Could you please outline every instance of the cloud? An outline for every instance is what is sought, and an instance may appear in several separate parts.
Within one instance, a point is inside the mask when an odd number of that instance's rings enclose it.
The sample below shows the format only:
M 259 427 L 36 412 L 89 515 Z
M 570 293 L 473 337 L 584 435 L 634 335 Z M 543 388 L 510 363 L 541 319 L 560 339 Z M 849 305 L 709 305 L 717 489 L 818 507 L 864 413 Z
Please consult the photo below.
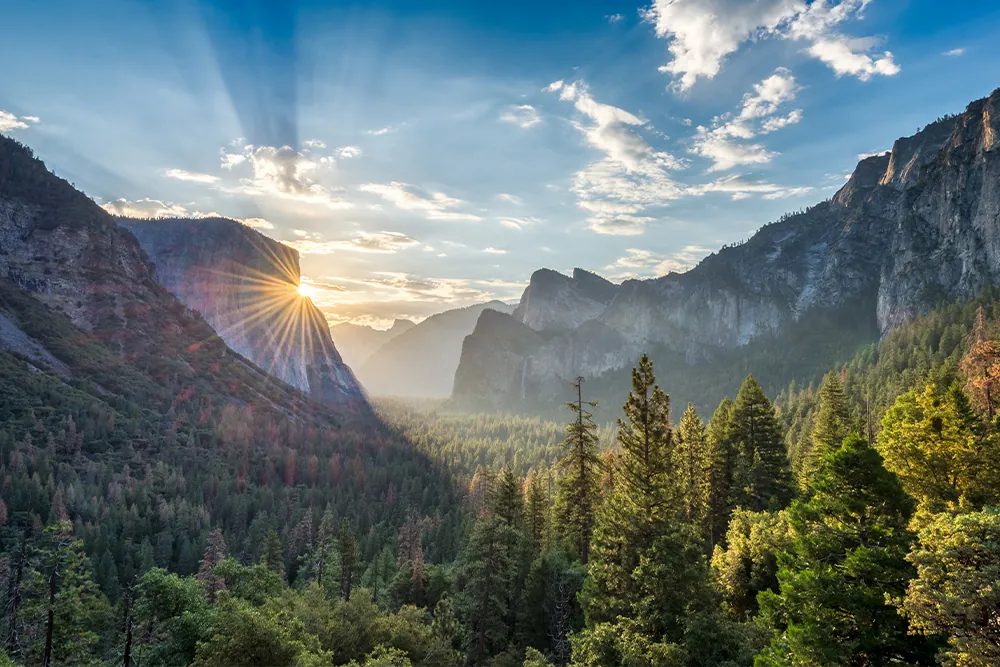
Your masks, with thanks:
M 501 193 L 495 196 L 497 199 L 503 201 L 516 205 L 520 206 L 523 202 L 521 198 L 515 195 L 507 193 Z
M 339 158 L 346 159 L 351 159 L 360 156 L 362 153 L 361 149 L 355 146 L 345 146 L 337 149 L 336 153 Z
M 223 148 L 221 167 L 231 170 L 246 163 L 250 168 L 250 177 L 240 179 L 240 187 L 235 191 L 254 196 L 268 196 L 327 206 L 333 209 L 348 209 L 354 205 L 339 198 L 316 180 L 317 173 L 332 166 L 335 160 L 327 156 L 314 157 L 309 151 L 299 152 L 289 146 L 278 147 L 247 145 L 234 153 Z
M 36 124 L 40 122 L 39 118 L 35 116 L 23 116 L 19 117 L 11 113 L 4 110 L 0 110 L 0 132 L 9 132 L 20 129 L 26 129 L 32 124 Z
M 424 192 L 414 186 L 400 182 L 392 182 L 387 184 L 370 183 L 359 186 L 360 191 L 376 195 L 395 205 L 398 209 L 420 213 L 430 219 L 464 221 L 481 221 L 481 217 L 472 214 L 451 210 L 465 204 L 462 200 L 452 198 L 440 192 Z
M 760 143 L 743 143 L 759 134 L 767 134 L 801 121 L 803 112 L 799 109 L 793 110 L 785 116 L 774 116 L 783 105 L 794 100 L 800 88 L 792 74 L 786 68 L 778 68 L 773 74 L 753 86 L 753 91 L 744 95 L 739 112 L 724 114 L 714 119 L 711 128 L 698 126 L 690 152 L 713 161 L 708 171 L 724 171 L 736 166 L 766 164 L 776 155 Z
M 669 174 L 670 170 L 684 168 L 684 163 L 669 153 L 654 148 L 635 128 L 645 128 L 655 135 L 655 131 L 642 119 L 626 110 L 596 101 L 584 82 L 566 83 L 560 80 L 546 86 L 545 91 L 559 94 L 561 100 L 571 102 L 584 120 L 574 123 L 589 145 L 604 154 L 603 158 L 591 163 L 576 173 L 571 190 L 576 194 L 578 206 L 590 214 L 587 220 L 591 230 L 602 234 L 625 235 L 641 234 L 653 217 L 640 214 L 650 207 L 662 206 L 682 195 L 682 189 Z
M 257 229 L 271 230 L 275 228 L 273 224 L 265 219 L 257 217 L 253 217 L 249 218 L 240 218 L 239 221 L 248 226 Z
M 604 268 L 608 271 L 618 271 L 611 277 L 616 280 L 653 276 L 659 277 L 672 272 L 682 272 L 690 269 L 702 258 L 711 252 L 709 248 L 693 245 L 687 245 L 681 250 L 669 256 L 664 256 L 649 250 L 632 248 L 626 249 L 626 254 Z
M 373 233 L 363 232 L 348 240 L 326 241 L 315 238 L 304 238 L 297 240 L 285 241 L 286 245 L 293 247 L 303 254 L 312 255 L 322 255 L 331 254 L 338 251 L 352 251 L 390 254 L 415 245 L 421 245 L 418 241 L 402 233 L 382 231 Z M 298 234 L 301 230 L 295 230 L 299 236 L 315 236 L 304 233 Z
M 605 18 L 610 24 L 614 24 L 619 22 L 623 20 L 624 16 L 619 13 L 615 13 L 617 14 L 606 15 Z
M 405 123 L 402 123 L 398 125 L 390 125 L 380 128 L 372 130 L 367 130 L 366 134 L 373 136 L 382 136 L 388 134 L 397 132 Z
M 498 222 L 502 225 L 512 229 L 519 230 L 524 228 L 541 222 L 538 218 L 530 217 L 502 217 L 498 218 Z
M 220 181 L 218 177 L 207 174 L 195 172 L 191 172 L 180 169 L 169 169 L 164 172 L 166 176 L 177 180 L 194 182 L 206 184 L 210 184 Z
M 700 78 L 711 79 L 720 72 L 724 60 L 748 41 L 770 38 L 810 42 L 805 52 L 830 66 L 838 75 L 851 74 L 865 81 L 875 74 L 892 75 L 900 71 L 889 51 L 875 57 L 868 54 L 878 41 L 870 39 L 853 39 L 837 32 L 836 27 L 847 21 L 861 18 L 863 10 L 872 0 L 766 0 L 654 0 L 653 4 L 642 16 L 654 26 L 655 35 L 669 41 L 668 48 L 671 58 L 660 70 L 673 76 L 675 84 L 681 91 L 690 89 Z
M 857 159 L 860 161 L 864 160 L 868 158 L 873 157 L 885 155 L 885 154 L 890 151 L 884 150 L 878 151 L 867 153 L 861 153 L 857 155 Z
M 536 126 L 542 122 L 541 116 L 533 106 L 525 104 L 510 107 L 500 115 L 499 120 L 503 122 L 514 124 L 526 129 Z
M 123 198 L 103 203 L 102 207 L 109 213 L 116 216 L 135 218 L 180 218 L 191 217 L 191 213 L 181 205 L 148 198 L 131 201 Z
M 782 199 L 809 193 L 815 189 L 811 186 L 804 186 L 794 187 L 782 186 L 760 180 L 755 180 L 739 175 L 734 175 L 715 180 L 709 183 L 693 186 L 689 190 L 689 194 L 696 196 L 712 193 L 721 193 L 730 194 L 734 200 L 744 199 L 753 194 L 759 194 L 765 200 Z
M 492 247 L 488 247 L 483 250 L 484 253 L 502 255 L 508 254 L 508 251 L 504 249 L 500 249 Z
M 963 55 L 965 52 L 965 48 L 955 48 L 944 52 L 943 55 L 950 57 L 957 57 Z
M 322 149 L 326 148 L 326 144 L 322 140 L 314 139 L 302 141 L 303 148 L 308 149 L 313 149 L 315 148 Z

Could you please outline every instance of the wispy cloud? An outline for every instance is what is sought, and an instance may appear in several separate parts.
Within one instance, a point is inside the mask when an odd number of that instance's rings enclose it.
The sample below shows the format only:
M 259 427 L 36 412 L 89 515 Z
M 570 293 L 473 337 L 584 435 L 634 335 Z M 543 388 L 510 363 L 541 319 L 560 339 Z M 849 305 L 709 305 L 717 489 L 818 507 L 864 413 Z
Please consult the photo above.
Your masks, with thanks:
M 965 49 L 960 47 L 961 48 L 955 48 L 944 52 L 943 55 L 950 57 L 956 57 L 961 56 L 965 53 Z
M 187 171 L 182 169 L 169 169 L 164 172 L 166 176 L 177 180 L 194 182 L 206 184 L 211 184 L 220 181 L 219 177 L 207 174 Z
M 523 203 L 522 199 L 515 195 L 508 193 L 501 193 L 495 196 L 498 200 L 502 201 L 519 206 Z
M 426 192 L 410 184 L 395 181 L 387 184 L 370 183 L 359 186 L 360 191 L 376 195 L 393 204 L 399 209 L 418 213 L 430 219 L 461 221 L 478 221 L 483 219 L 479 216 L 454 210 L 465 204 L 462 200 L 450 197 L 440 192 Z
M 19 117 L 14 114 L 0 109 L 0 132 L 9 132 L 21 129 L 26 129 L 31 125 L 39 123 L 40 119 L 35 116 L 21 116 Z
M 537 218 L 529 216 L 525 217 L 511 217 L 501 217 L 497 219 L 500 224 L 511 229 L 520 230 L 525 227 L 537 224 L 541 221 Z
M 693 245 L 688 245 L 681 250 L 668 256 L 663 255 L 649 250 L 632 248 L 626 249 L 626 254 L 604 268 L 611 273 L 612 280 L 620 280 L 647 277 L 658 277 L 673 272 L 684 272 L 696 265 L 699 260 L 711 252 L 709 248 Z
M 352 207 L 352 203 L 344 200 L 316 180 L 318 174 L 334 165 L 334 158 L 327 156 L 314 156 L 310 150 L 300 152 L 289 146 L 278 147 L 246 145 L 237 151 L 223 150 L 220 163 L 223 169 L 234 170 L 244 165 L 249 165 L 250 175 L 240 179 L 240 185 L 235 191 L 254 196 L 264 196 L 292 200 L 303 203 L 322 205 L 332 209 L 344 209 Z M 318 147 L 318 143 L 314 141 L 314 147 Z
M 371 253 L 391 254 L 403 249 L 419 245 L 420 242 L 402 233 L 383 231 L 379 232 L 363 232 L 348 240 L 323 240 L 319 238 L 303 238 L 284 242 L 288 245 L 296 249 L 301 253 L 307 255 L 326 255 L 341 251 L 353 251 Z
M 607 15 L 606 14 L 605 18 L 610 24 L 614 24 L 619 22 L 625 19 L 623 15 L 619 13 Z
M 507 109 L 499 116 L 499 120 L 503 122 L 514 124 L 526 129 L 539 125 L 542 121 L 540 114 L 532 105 L 525 104 L 512 106 Z

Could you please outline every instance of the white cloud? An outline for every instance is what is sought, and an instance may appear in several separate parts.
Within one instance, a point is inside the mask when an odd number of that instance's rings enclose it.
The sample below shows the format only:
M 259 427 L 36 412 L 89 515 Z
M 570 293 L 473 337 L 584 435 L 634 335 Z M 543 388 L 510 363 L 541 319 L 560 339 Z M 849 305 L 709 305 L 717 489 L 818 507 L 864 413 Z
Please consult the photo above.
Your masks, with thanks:
M 508 253 L 508 251 L 504 249 L 500 249 L 491 247 L 487 247 L 482 251 L 485 253 L 491 254 L 504 255 Z
M 809 193 L 814 189 L 810 186 L 791 187 L 778 185 L 760 180 L 754 180 L 738 175 L 734 175 L 718 179 L 709 183 L 693 186 L 689 190 L 690 195 L 698 196 L 709 193 L 723 193 L 731 195 L 734 200 L 744 199 L 753 194 L 758 194 L 764 199 L 782 199 Z
M 556 81 L 544 89 L 548 92 L 559 93 L 560 99 L 571 102 L 586 121 L 574 123 L 590 145 L 605 155 L 576 173 L 571 190 L 578 196 L 578 205 L 591 214 L 588 220 L 590 229 L 601 234 L 630 235 L 641 234 L 645 225 L 654 220 L 649 215 L 640 215 L 647 207 L 662 206 L 681 195 L 681 189 L 668 174 L 670 170 L 683 168 L 684 163 L 665 151 L 655 149 L 635 128 L 644 127 L 655 134 L 645 121 L 626 110 L 596 101 L 591 95 L 585 83 Z
M 512 229 L 519 230 L 524 228 L 541 222 L 538 218 L 530 217 L 502 217 L 498 218 L 498 222 L 502 225 Z
M 884 155 L 889 151 L 884 150 L 882 151 L 878 151 L 867 153 L 861 153 L 856 156 L 859 161 L 869 158 Z
M 366 134 L 374 136 L 381 136 L 398 131 L 399 126 L 394 126 L 391 125 L 380 128 L 366 131 Z
M 944 52 L 943 55 L 950 57 L 957 57 L 962 55 L 966 52 L 964 48 L 956 48 Z
M 536 126 L 542 122 L 541 116 L 533 106 L 525 104 L 512 106 L 505 111 L 500 115 L 499 120 L 503 122 L 514 124 L 526 129 Z
M 617 14 L 606 15 L 605 18 L 610 24 L 614 24 L 619 22 L 623 20 L 624 16 L 619 13 L 615 13 Z
M 679 90 L 688 90 L 701 78 L 711 79 L 718 74 L 725 59 L 748 41 L 770 38 L 808 41 L 806 52 L 831 67 L 838 75 L 851 74 L 865 81 L 875 74 L 892 75 L 900 71 L 889 51 L 875 57 L 868 54 L 877 41 L 870 39 L 853 39 L 837 32 L 837 26 L 849 20 L 859 19 L 869 0 L 762 0 L 654 0 L 653 4 L 643 15 L 653 25 L 657 36 L 668 40 L 671 60 L 661 67 L 661 71 L 672 75 Z
M 521 198 L 515 195 L 507 193 L 501 193 L 495 196 L 497 199 L 503 201 L 516 205 L 520 206 L 523 202 Z
M 626 249 L 626 254 L 604 268 L 608 271 L 617 271 L 611 278 L 618 280 L 648 276 L 662 276 L 672 272 L 683 272 L 693 267 L 701 258 L 710 253 L 710 249 L 694 245 L 689 245 L 667 257 L 649 250 L 632 248 Z
M 221 167 L 230 170 L 245 163 L 250 166 L 250 177 L 240 179 L 239 192 L 254 196 L 268 196 L 321 205 L 334 209 L 351 208 L 352 204 L 337 197 L 326 187 L 317 182 L 316 175 L 333 165 L 333 159 L 326 156 L 315 158 L 307 152 L 299 152 L 289 146 L 259 146 L 247 145 L 237 152 L 230 152 L 223 148 Z
M 403 249 L 421 244 L 403 233 L 382 231 L 373 233 L 363 232 L 349 240 L 327 241 L 311 238 L 284 242 L 304 255 L 322 255 L 331 254 L 338 251 L 350 251 L 391 254 Z
M 358 187 L 360 191 L 376 195 L 395 205 L 399 209 L 420 213 L 430 219 L 445 220 L 480 221 L 481 217 L 472 214 L 451 210 L 465 204 L 462 200 L 452 198 L 440 192 L 425 193 L 414 186 L 400 182 L 392 182 L 388 184 L 367 183 Z
M 711 160 L 712 164 L 708 171 L 722 171 L 743 165 L 756 165 L 768 163 L 776 154 L 759 143 L 741 143 L 760 134 L 767 134 L 801 121 L 802 111 L 797 109 L 784 116 L 775 116 L 782 105 L 795 99 L 800 88 L 795 79 L 786 68 L 778 68 L 775 73 L 753 86 L 753 92 L 744 95 L 740 109 L 735 115 L 727 113 L 715 119 L 711 128 L 699 126 L 691 148 L 691 152 Z
M 177 180 L 188 181 L 206 184 L 214 183 L 219 181 L 218 177 L 207 174 L 195 172 L 191 172 L 181 169 L 169 169 L 164 172 L 166 176 Z
M 343 159 L 351 159 L 360 156 L 362 153 L 361 149 L 355 146 L 345 146 L 337 149 L 336 154 Z
M 214 211 L 207 212 L 192 210 L 181 204 L 148 198 L 136 200 L 129 200 L 125 198 L 121 198 L 104 203 L 100 206 L 114 216 L 144 219 L 173 218 L 199 219 L 206 218 L 226 218 L 237 221 L 249 227 L 260 230 L 272 230 L 276 227 L 268 220 L 258 217 L 239 218 L 223 215 Z
M 39 118 L 35 116 L 23 116 L 19 117 L 11 113 L 4 110 L 0 110 L 0 132 L 9 132 L 20 129 L 26 129 L 32 124 L 36 124 L 40 122 Z

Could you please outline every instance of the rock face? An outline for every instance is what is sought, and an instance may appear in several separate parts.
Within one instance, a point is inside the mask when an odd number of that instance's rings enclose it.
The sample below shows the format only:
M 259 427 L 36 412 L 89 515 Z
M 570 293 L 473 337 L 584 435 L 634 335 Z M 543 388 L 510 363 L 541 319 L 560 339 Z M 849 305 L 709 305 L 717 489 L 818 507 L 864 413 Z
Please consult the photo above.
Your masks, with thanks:
M 474 329 L 481 313 L 488 309 L 505 313 L 511 312 L 512 308 L 499 300 L 447 311 L 430 317 L 384 344 L 358 369 L 358 376 L 365 388 L 373 395 L 433 398 L 448 398 L 451 394 L 462 348 L 462 342 Z
M 342 360 L 331 338 L 326 320 L 310 299 L 299 294 L 299 260 L 297 251 L 269 238 L 238 222 L 220 217 L 195 220 L 179 219 L 138 220 L 118 219 L 119 225 L 132 233 L 154 264 L 156 280 L 187 306 L 201 314 L 231 348 L 252 361 L 270 374 L 308 393 L 317 401 L 330 404 L 364 398 L 352 372 Z
M 380 330 L 367 326 L 350 323 L 342 323 L 331 327 L 331 334 L 335 344 L 345 362 L 353 369 L 360 368 L 363 363 L 384 344 L 417 325 L 413 321 L 402 319 L 396 319 L 388 330 Z
M 970 298 L 986 285 L 1000 281 L 1000 89 L 987 98 L 971 103 L 963 114 L 934 122 L 912 137 L 897 140 L 890 153 L 861 160 L 849 181 L 832 199 L 764 227 L 745 243 L 715 252 L 690 271 L 648 280 L 629 280 L 617 287 L 578 269 L 571 278 L 546 270 L 535 272 L 513 318 L 544 336 L 521 355 L 510 351 L 496 358 L 503 368 L 489 362 L 497 353 L 484 350 L 490 327 L 507 327 L 492 316 L 475 328 L 477 341 L 464 349 L 455 384 L 455 401 L 469 405 L 495 405 L 494 393 L 505 398 L 507 408 L 543 400 L 576 376 L 595 377 L 622 369 L 650 346 L 681 354 L 690 364 L 748 344 L 814 311 L 862 301 L 870 304 L 882 334 L 941 300 Z M 472 380 L 476 374 L 491 374 L 497 387 Z M 511 366 L 521 370 L 509 378 Z

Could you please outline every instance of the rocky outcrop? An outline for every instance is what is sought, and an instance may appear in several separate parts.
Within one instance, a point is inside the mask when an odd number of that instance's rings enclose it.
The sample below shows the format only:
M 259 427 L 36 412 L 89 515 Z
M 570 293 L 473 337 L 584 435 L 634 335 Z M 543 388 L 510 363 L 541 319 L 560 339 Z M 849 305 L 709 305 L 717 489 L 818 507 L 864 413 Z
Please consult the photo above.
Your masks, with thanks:
M 474 329 L 481 313 L 488 309 L 508 313 L 513 309 L 499 300 L 446 311 L 430 317 L 384 344 L 358 369 L 358 376 L 365 388 L 373 395 L 433 398 L 446 398 L 451 395 L 455 376 L 459 363 L 463 341 Z
M 269 238 L 238 222 L 224 218 L 135 220 L 119 218 L 118 223 L 133 234 L 153 263 L 157 281 L 193 310 L 198 311 L 219 334 L 229 347 L 252 361 L 270 374 L 310 394 L 316 400 L 327 404 L 362 399 L 363 394 L 352 372 L 342 360 L 331 338 L 326 319 L 310 300 L 299 293 L 299 259 L 297 251 Z
M 395 319 L 391 327 L 385 330 L 379 330 L 369 326 L 345 322 L 331 327 L 331 334 L 335 344 L 343 359 L 352 369 L 360 368 L 362 364 L 384 344 L 415 326 L 414 322 L 404 319 Z
M 595 377 L 622 370 L 646 349 L 654 348 L 681 355 L 690 363 L 714 357 L 774 333 L 810 312 L 862 302 L 870 304 L 882 334 L 943 299 L 966 299 L 1000 278 L 1000 90 L 970 105 L 963 114 L 934 122 L 913 136 L 896 141 L 890 153 L 861 160 L 849 181 L 832 199 L 764 227 L 747 242 L 712 254 L 690 271 L 649 280 L 628 280 L 619 286 L 585 291 L 576 272 L 572 278 L 546 271 L 536 272 L 514 317 L 551 338 L 519 359 L 504 355 L 503 364 L 521 368 L 521 374 L 496 391 L 528 403 L 545 398 L 575 376 Z M 472 346 L 462 357 L 458 375 L 468 376 L 462 367 L 468 365 L 481 373 L 507 373 L 476 358 L 483 346 Z M 493 397 L 473 395 L 456 381 L 466 403 L 492 405 Z M 477 327 L 477 336 L 488 339 L 489 333 Z

